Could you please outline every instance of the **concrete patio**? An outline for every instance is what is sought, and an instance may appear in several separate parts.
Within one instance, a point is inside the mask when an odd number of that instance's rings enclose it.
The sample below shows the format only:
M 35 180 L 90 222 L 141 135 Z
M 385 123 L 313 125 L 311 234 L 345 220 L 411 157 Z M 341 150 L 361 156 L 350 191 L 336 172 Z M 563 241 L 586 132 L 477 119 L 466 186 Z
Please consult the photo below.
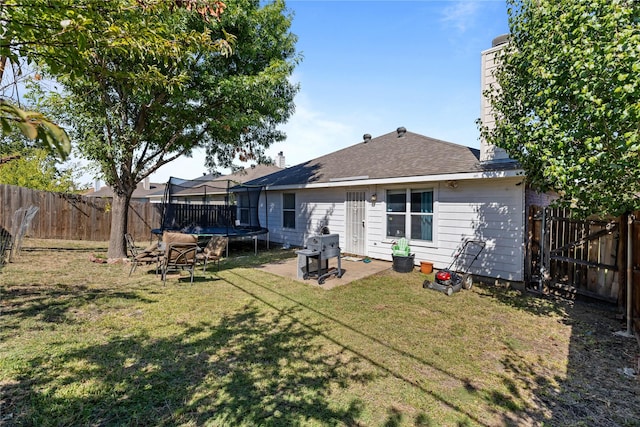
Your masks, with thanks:
M 341 267 L 343 274 L 341 278 L 332 275 L 326 278 L 324 284 L 320 285 L 315 278 L 304 280 L 297 277 L 297 258 L 291 258 L 281 262 L 266 264 L 256 268 L 258 268 L 273 274 L 326 289 L 331 289 L 335 287 L 345 285 L 353 281 L 367 277 L 372 275 L 392 268 L 392 263 L 386 261 L 376 260 L 366 263 L 360 259 L 349 257 L 343 257 L 341 260 Z M 329 269 L 337 268 L 337 258 L 332 258 L 329 263 Z

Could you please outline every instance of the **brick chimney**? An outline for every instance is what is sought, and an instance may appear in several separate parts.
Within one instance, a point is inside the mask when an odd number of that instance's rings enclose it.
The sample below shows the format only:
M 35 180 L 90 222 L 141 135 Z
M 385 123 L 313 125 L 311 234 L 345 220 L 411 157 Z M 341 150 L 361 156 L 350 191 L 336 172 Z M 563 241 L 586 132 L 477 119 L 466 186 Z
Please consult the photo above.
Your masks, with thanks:
M 286 166 L 285 161 L 285 157 L 282 151 L 280 151 L 277 156 L 275 162 L 277 167 L 281 168 L 285 168 Z
M 491 128 L 494 126 L 495 121 L 491 113 L 492 109 L 488 100 L 482 93 L 489 88 L 489 84 L 495 84 L 495 79 L 493 75 L 493 70 L 495 70 L 498 64 L 496 61 L 498 55 L 501 50 L 508 41 L 508 35 L 502 35 L 495 38 L 490 49 L 486 50 L 481 53 L 481 117 L 482 124 Z M 481 137 L 480 146 L 480 161 L 484 162 L 501 161 L 509 160 L 507 153 L 502 149 L 494 145 L 488 144 Z

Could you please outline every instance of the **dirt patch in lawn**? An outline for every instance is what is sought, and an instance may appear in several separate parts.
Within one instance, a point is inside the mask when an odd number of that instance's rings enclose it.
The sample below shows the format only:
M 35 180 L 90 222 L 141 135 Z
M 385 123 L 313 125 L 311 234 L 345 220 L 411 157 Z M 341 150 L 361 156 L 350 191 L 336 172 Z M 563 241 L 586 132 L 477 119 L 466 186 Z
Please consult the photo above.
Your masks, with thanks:
M 569 349 L 568 370 L 567 378 L 563 381 L 561 391 L 540 397 L 553 409 L 552 425 L 577 425 L 584 421 L 588 425 L 613 426 L 640 426 L 640 382 L 638 374 L 638 343 L 635 338 L 621 337 L 615 333 L 624 329 L 624 324 L 618 319 L 616 307 L 600 304 L 578 302 L 571 304 L 569 321 L 572 327 L 572 335 Z
M 511 364 L 511 369 L 534 389 L 537 409 L 531 415 L 532 425 L 573 426 L 640 426 L 640 343 L 636 337 L 622 337 L 619 333 L 625 331 L 626 324 L 621 318 L 620 311 L 615 305 L 595 301 L 571 300 L 554 297 L 539 297 L 553 299 L 555 308 L 564 311 L 563 322 L 571 327 L 571 335 L 568 352 L 566 375 L 562 378 L 556 377 L 556 385 L 549 384 L 549 378 L 530 374 L 537 369 L 519 364 Z M 551 336 L 546 344 L 551 348 L 556 345 Z

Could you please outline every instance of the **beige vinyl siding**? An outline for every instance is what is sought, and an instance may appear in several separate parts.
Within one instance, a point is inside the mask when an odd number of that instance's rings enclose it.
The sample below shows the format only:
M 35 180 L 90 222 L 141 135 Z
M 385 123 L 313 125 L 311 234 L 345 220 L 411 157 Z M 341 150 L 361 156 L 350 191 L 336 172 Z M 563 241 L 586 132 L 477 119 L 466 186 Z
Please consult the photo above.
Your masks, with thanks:
M 524 236 L 524 200 L 523 185 L 516 185 L 522 178 L 463 180 L 458 182 L 458 187 L 454 189 L 448 188 L 444 183 L 436 184 L 434 214 L 434 242 L 410 241 L 411 250 L 415 255 L 416 265 L 421 261 L 432 261 L 436 268 L 445 268 L 450 264 L 461 243 L 468 239 L 485 241 L 488 245 L 474 265 L 472 273 L 480 275 L 518 281 L 523 280 Z M 378 203 L 370 209 L 368 219 L 369 223 L 368 250 L 369 256 L 380 259 L 391 260 L 391 249 L 392 240 L 385 238 L 385 206 L 383 192 L 378 188 Z M 408 187 L 419 188 L 425 185 L 416 184 Z
M 270 229 L 270 240 L 279 243 L 287 243 L 293 246 L 302 246 L 308 237 L 320 233 L 322 226 L 327 226 L 331 233 L 339 233 L 342 247 L 345 232 L 344 215 L 345 189 L 300 189 L 283 191 L 286 193 L 296 193 L 296 226 L 295 230 L 284 228 L 282 222 L 282 191 L 270 191 L 266 197 L 268 207 L 265 212 L 265 195 L 261 195 L 259 212 L 261 225 Z
M 450 263 L 464 239 L 482 240 L 488 245 L 475 264 L 472 273 L 484 276 L 516 281 L 523 281 L 524 237 L 524 185 L 516 185 L 522 181 L 521 177 L 458 180 L 457 188 L 450 188 L 445 182 L 417 183 L 390 186 L 352 187 L 288 190 L 296 193 L 296 231 L 282 228 L 281 191 L 268 192 L 268 210 L 265 212 L 264 195 L 261 199 L 260 216 L 261 225 L 269 227 L 271 241 L 302 247 L 309 236 L 319 233 L 322 226 L 326 225 L 332 233 L 340 234 L 340 244 L 343 249 L 347 240 L 345 224 L 345 199 L 347 191 L 366 191 L 366 255 L 372 258 L 391 261 L 391 247 L 393 240 L 386 237 L 386 190 L 405 188 L 421 189 L 432 188 L 434 192 L 434 238 L 433 242 L 419 241 L 409 241 L 417 266 L 421 260 L 433 262 L 435 268 L 446 268 Z M 377 193 L 377 201 L 371 204 L 370 195 Z M 268 213 L 268 223 L 264 222 Z

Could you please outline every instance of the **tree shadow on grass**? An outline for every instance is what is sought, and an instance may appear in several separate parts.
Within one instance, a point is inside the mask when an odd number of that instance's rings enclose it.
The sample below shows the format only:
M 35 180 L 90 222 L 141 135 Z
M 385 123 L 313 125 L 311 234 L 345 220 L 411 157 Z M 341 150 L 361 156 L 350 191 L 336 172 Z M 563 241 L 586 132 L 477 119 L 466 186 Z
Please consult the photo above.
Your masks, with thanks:
M 150 303 L 155 301 L 141 296 L 138 292 L 117 290 L 113 288 L 107 289 L 99 289 L 81 285 L 68 286 L 64 285 L 46 285 L 27 284 L 19 286 L 1 287 L 3 320 L 0 324 L 0 338 L 14 330 L 20 329 L 23 321 L 29 319 L 48 324 L 71 324 L 85 321 L 87 316 L 96 315 L 100 310 L 99 305 L 103 300 L 111 303 L 115 300 L 134 301 Z M 95 304 L 94 313 L 80 313 L 81 310 L 85 310 L 90 304 Z
M 329 350 L 314 342 L 315 333 L 291 320 L 291 313 L 267 313 L 250 304 L 242 311 L 222 318 L 219 324 L 207 323 L 186 326 L 179 334 L 159 338 L 143 335 L 114 338 L 103 344 L 60 352 L 53 359 L 43 356 L 29 360 L 29 373 L 14 383 L 4 385 L 4 417 L 11 416 L 11 423 L 41 425 L 134 425 L 143 424 L 164 425 L 212 423 L 216 425 L 299 425 L 314 420 L 324 425 L 356 425 L 363 406 L 356 400 L 343 407 L 330 404 L 330 395 L 350 383 L 370 381 L 371 376 L 362 370 L 357 359 L 340 349 Z
M 637 379 L 624 375 L 624 368 L 634 367 L 640 353 L 636 339 L 619 336 L 615 333 L 624 330 L 624 322 L 616 317 L 617 307 L 608 303 L 578 300 L 573 303 L 564 321 L 571 328 L 566 375 L 558 380 L 559 386 L 555 388 L 539 388 L 545 393 L 537 393 L 543 404 L 550 409 L 550 425 L 560 425 L 636 426 L 640 426 L 640 387 Z
M 526 404 L 522 413 L 534 423 L 569 426 L 595 425 L 602 426 L 640 426 L 640 398 L 637 380 L 623 374 L 624 367 L 632 366 L 639 352 L 635 340 L 617 336 L 615 332 L 623 330 L 625 325 L 616 317 L 616 307 L 610 303 L 567 299 L 551 295 L 523 294 L 517 295 L 512 291 L 484 286 L 483 291 L 505 304 L 529 311 L 539 316 L 558 315 L 558 321 L 571 327 L 567 352 L 566 373 L 561 370 L 552 377 L 543 368 L 545 360 L 528 361 L 521 355 L 516 346 L 504 343 L 508 349 L 500 361 L 505 373 L 500 375 L 505 386 L 512 391 L 510 396 L 497 394 L 490 398 L 498 406 L 507 408 L 525 403 L 524 398 L 516 390 L 530 390 L 532 401 Z M 518 424 L 506 414 L 504 418 L 507 425 Z M 555 345 L 550 339 L 549 346 Z
M 321 325 L 332 324 L 345 328 L 361 338 L 366 338 L 372 347 L 384 347 L 392 353 L 395 361 L 402 360 L 416 362 L 426 370 L 435 372 L 440 381 L 444 380 L 463 387 L 466 395 L 484 399 L 500 410 L 493 411 L 497 419 L 519 420 L 518 416 L 523 415 L 521 409 L 522 400 L 516 393 L 515 402 L 511 395 L 493 391 L 487 392 L 474 386 L 472 379 L 459 376 L 443 364 L 439 363 L 408 350 L 389 344 L 386 339 L 366 332 L 345 322 L 340 318 L 325 313 L 293 297 L 235 273 L 242 277 L 249 286 L 240 285 L 240 281 L 233 285 L 262 303 L 276 310 L 282 310 L 254 291 L 259 288 L 295 304 L 299 312 L 312 313 L 322 318 Z M 312 324 L 305 324 L 305 320 L 299 320 L 306 327 L 342 348 L 349 354 L 353 354 L 361 360 L 373 366 L 384 376 L 391 376 L 438 401 L 441 406 L 449 409 L 457 414 L 459 427 L 474 425 L 489 426 L 495 423 L 484 419 L 473 410 L 468 408 L 456 398 L 450 398 L 431 384 L 435 377 L 427 380 L 415 375 L 407 375 L 404 371 L 394 368 L 395 364 L 352 346 L 348 340 L 334 338 L 331 332 Z M 391 405 L 387 412 L 387 417 L 383 425 L 390 427 L 410 424 L 417 427 L 440 425 L 438 420 L 434 419 L 420 409 L 414 416 L 400 406 Z M 518 412 L 512 417 L 504 417 L 504 412 Z M 285 316 L 294 314 L 281 311 Z M 513 393 L 518 391 L 509 389 Z
M 482 284 L 477 284 L 476 289 L 480 295 L 493 298 L 503 304 L 522 310 L 529 312 L 537 316 L 547 316 L 551 315 L 566 316 L 572 304 L 571 302 L 552 295 L 548 296 L 535 294 L 531 294 L 515 289 L 503 286 L 499 286 Z

